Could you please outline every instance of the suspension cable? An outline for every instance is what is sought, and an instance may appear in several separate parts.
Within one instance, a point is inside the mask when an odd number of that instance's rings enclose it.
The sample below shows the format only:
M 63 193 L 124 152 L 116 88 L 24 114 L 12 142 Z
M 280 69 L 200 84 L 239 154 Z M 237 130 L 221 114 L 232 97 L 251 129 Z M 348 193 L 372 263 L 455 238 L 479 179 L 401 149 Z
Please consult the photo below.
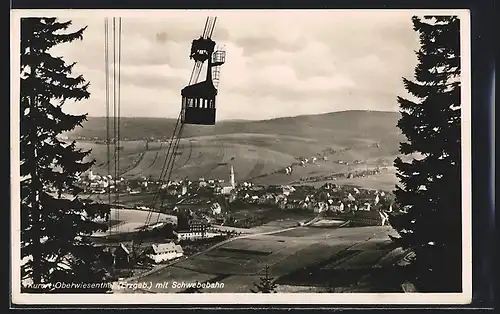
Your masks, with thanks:
M 121 24 L 121 16 L 118 20 L 118 68 L 117 91 L 117 124 L 116 129 L 117 137 L 116 135 L 117 147 L 117 159 L 116 157 L 117 170 L 116 179 L 119 184 L 121 184 L 121 178 L 117 177 L 122 175 L 120 175 L 120 161 L 121 139 L 120 129 L 121 111 L 121 75 L 121 39 L 122 35 Z M 120 203 L 120 190 L 118 189 L 118 185 L 115 184 L 116 198 L 116 204 L 119 205 Z M 118 205 L 116 211 L 116 220 L 120 222 L 120 210 Z M 116 224 L 117 233 L 119 232 L 119 228 L 120 224 Z
M 217 17 L 214 17 L 213 20 L 212 24 L 210 28 L 209 35 L 208 33 L 208 38 L 211 38 L 213 34 L 215 28 L 216 20 L 217 22 Z
M 210 38 L 210 33 L 214 23 L 214 21 L 213 17 L 207 17 L 208 21 L 209 19 L 208 26 L 205 30 L 203 36 L 204 39 Z
M 105 18 L 105 40 L 104 44 L 105 56 L 105 91 L 106 113 L 106 131 L 107 165 L 107 178 L 106 182 L 108 182 L 107 190 L 108 198 L 108 206 L 110 207 L 110 211 L 108 219 L 109 227 L 109 232 L 111 232 L 112 221 L 111 204 L 111 191 L 109 187 L 110 183 L 109 176 L 111 173 L 111 169 L 110 138 L 110 105 L 109 82 L 110 79 L 109 74 L 109 23 L 108 18 Z
M 209 17 L 207 17 L 205 24 L 203 34 L 202 32 L 202 37 L 205 38 L 208 28 L 209 21 Z
M 172 173 L 174 168 L 175 162 L 177 155 L 177 149 L 179 146 L 180 141 L 182 136 L 181 136 L 184 125 L 185 124 L 181 124 L 181 125 L 178 136 L 177 137 L 176 145 L 174 151 L 174 153 L 171 158 L 171 162 L 167 168 L 167 180 L 166 178 L 167 185 L 167 189 L 170 182 Z M 164 201 L 164 192 L 162 189 L 160 197 L 161 201 L 159 208 L 159 210 L 163 207 Z M 159 211 L 157 215 L 157 218 L 155 224 L 158 223 L 158 222 L 160 218 L 161 212 Z
M 182 125 L 181 118 L 181 113 L 178 118 L 171 138 L 167 150 L 164 162 L 160 173 L 158 190 L 155 194 L 152 201 L 151 210 L 156 203 L 157 198 L 163 184 L 167 169 L 171 159 L 171 155 L 175 155 L 176 151 L 176 146 L 177 142 L 176 141 L 173 147 L 172 144 L 178 138 L 180 133 L 180 129 Z M 146 220 L 145 226 L 149 224 L 153 212 L 150 212 Z
M 169 142 L 169 146 L 167 147 L 165 159 L 164 163 L 163 163 L 159 178 L 159 185 L 157 193 L 160 191 L 161 187 L 161 182 L 164 175 L 163 174 L 165 170 L 166 164 L 168 160 L 169 154 L 172 147 L 173 138 L 174 138 L 177 132 L 177 129 L 179 125 L 179 119 L 178 119 L 174 128 L 174 130 L 171 138 Z M 151 207 L 149 211 L 144 225 L 148 225 L 152 214 L 152 209 Z M 156 199 L 156 194 L 155 194 L 152 201 L 152 206 L 150 207 L 154 206 Z
M 106 193 L 107 197 L 108 206 L 112 206 L 111 188 L 110 190 L 111 181 L 108 176 L 112 174 L 111 163 L 112 159 L 111 154 L 112 147 L 111 146 L 111 135 L 110 135 L 112 126 L 111 125 L 111 95 L 110 91 L 111 83 L 109 52 L 110 53 L 109 43 L 110 33 L 110 24 L 109 18 L 104 18 L 104 56 L 105 78 L 105 101 L 106 113 L 105 117 L 106 133 L 106 166 L 107 172 L 106 177 L 106 181 L 108 184 L 108 188 Z M 83 200 L 84 202 L 89 201 L 96 193 L 95 189 L 86 196 Z M 109 212 L 108 223 L 108 231 L 112 232 L 111 224 L 112 218 L 111 212 Z
M 146 230 L 150 223 L 153 215 L 154 208 L 158 198 L 163 191 L 163 185 L 165 181 L 165 177 L 170 164 L 173 158 L 175 161 L 175 157 L 181 135 L 183 125 L 182 121 L 182 113 L 180 113 L 178 117 L 171 137 L 169 143 L 166 153 L 165 159 L 160 173 L 157 191 L 154 195 L 147 215 L 146 220 L 143 226 L 136 235 L 139 241 L 133 245 L 136 246 L 142 244 L 141 237 L 141 232 Z M 162 198 L 162 202 L 161 206 L 163 206 L 163 196 Z M 170 183 L 168 181 L 167 185 Z
M 118 210 L 117 209 L 117 196 L 116 198 L 117 190 L 117 186 L 118 182 L 117 180 L 118 172 L 117 165 L 118 167 L 117 153 L 118 149 L 117 144 L 117 94 L 116 96 L 117 88 L 116 63 L 116 19 L 117 18 L 113 17 L 112 22 L 112 26 L 113 34 L 112 38 L 113 42 L 113 144 L 114 144 L 113 148 L 114 173 L 113 177 L 114 181 L 114 193 L 115 199 L 114 203 L 115 211 L 115 221 Z
M 194 73 L 191 79 L 190 80 L 190 85 L 193 84 L 197 83 L 203 67 L 203 62 L 199 61 L 198 60 L 195 66 Z
M 202 69 L 203 62 L 199 61 L 196 61 L 193 67 L 188 86 L 197 83 L 200 74 Z M 212 17 L 207 17 L 202 35 L 202 38 L 206 39 L 210 37 L 212 35 L 215 23 L 216 17 L 214 21 Z
M 217 19 L 217 17 L 212 17 L 214 18 L 207 17 L 207 21 L 203 35 L 203 38 L 207 39 L 212 37 Z M 196 83 L 197 83 L 202 70 L 203 64 L 203 62 L 199 61 L 197 61 L 194 66 L 193 69 L 191 76 L 189 85 Z M 209 56 L 210 59 L 213 56 Z

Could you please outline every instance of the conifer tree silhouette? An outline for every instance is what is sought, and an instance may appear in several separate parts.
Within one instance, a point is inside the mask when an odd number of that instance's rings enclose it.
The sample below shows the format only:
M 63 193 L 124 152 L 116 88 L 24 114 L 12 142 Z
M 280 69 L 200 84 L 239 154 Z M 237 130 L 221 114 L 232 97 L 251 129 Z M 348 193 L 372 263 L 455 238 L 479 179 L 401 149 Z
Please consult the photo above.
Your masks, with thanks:
M 415 70 L 415 81 L 403 79 L 406 89 L 417 101 L 398 97 L 401 115 L 398 126 L 408 140 L 400 144 L 400 152 L 405 155 L 416 154 L 423 156 L 414 158 L 408 163 L 397 157 L 395 164 L 401 184 L 395 189 L 396 201 L 401 209 L 405 209 L 403 214 L 394 213 L 390 218 L 390 223 L 400 236 L 393 239 L 400 246 L 413 249 L 416 258 L 411 265 L 412 273 L 418 277 L 415 282 L 419 290 L 456 292 L 461 291 L 462 266 L 461 217 L 461 103 L 460 66 L 460 20 L 455 16 L 426 17 L 422 18 L 412 17 L 414 30 L 419 33 L 421 48 L 417 53 L 418 64 Z
M 105 229 L 105 225 L 95 222 L 95 217 L 105 218 L 109 212 L 109 206 L 83 201 L 77 197 L 81 189 L 76 185 L 78 175 L 89 169 L 94 162 L 83 161 L 90 153 L 77 148 L 75 142 L 66 143 L 58 137 L 64 132 L 72 130 L 86 120 L 86 115 L 71 115 L 64 112 L 62 107 L 67 100 L 78 101 L 89 98 L 88 84 L 82 76 L 71 76 L 75 63 L 68 64 L 60 57 L 53 56 L 51 48 L 57 45 L 83 39 L 84 27 L 72 33 L 66 32 L 72 21 L 60 22 L 55 18 L 21 18 L 21 25 L 20 139 L 21 189 L 21 255 L 27 262 L 21 266 L 21 279 L 30 281 L 35 284 L 43 284 L 45 288 L 54 292 L 54 287 L 46 284 L 58 282 L 96 284 L 86 287 L 76 285 L 55 289 L 59 292 L 71 292 L 88 293 L 103 292 L 109 289 L 99 285 L 107 278 L 107 274 L 101 262 L 103 254 L 102 248 L 94 247 L 85 235 Z M 31 292 L 41 292 L 38 288 Z
M 274 282 L 272 277 L 270 277 L 269 272 L 269 267 L 270 266 L 266 265 L 265 270 L 265 275 L 261 277 L 260 276 L 260 281 L 258 284 L 254 283 L 254 285 L 256 289 L 255 290 L 251 289 L 252 293 L 276 293 L 276 285 Z

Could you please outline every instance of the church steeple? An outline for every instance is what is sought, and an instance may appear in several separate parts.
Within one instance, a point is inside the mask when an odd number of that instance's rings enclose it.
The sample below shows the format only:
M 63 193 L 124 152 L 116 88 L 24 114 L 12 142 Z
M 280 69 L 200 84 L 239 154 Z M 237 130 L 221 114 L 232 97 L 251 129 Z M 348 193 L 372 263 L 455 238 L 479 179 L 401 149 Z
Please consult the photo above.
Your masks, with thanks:
M 235 188 L 235 180 L 234 169 L 232 165 L 231 164 L 230 175 L 230 182 L 232 187 Z

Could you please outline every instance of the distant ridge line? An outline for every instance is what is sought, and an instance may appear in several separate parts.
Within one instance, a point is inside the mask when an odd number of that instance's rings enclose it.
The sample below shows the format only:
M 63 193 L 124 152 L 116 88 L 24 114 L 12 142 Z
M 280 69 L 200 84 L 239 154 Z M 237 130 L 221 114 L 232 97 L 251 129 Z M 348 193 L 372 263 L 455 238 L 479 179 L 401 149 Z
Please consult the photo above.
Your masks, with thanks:
M 401 114 L 397 111 L 377 110 L 352 109 L 354 110 L 346 110 L 327 112 L 321 113 L 307 114 L 303 114 L 292 116 L 284 116 L 262 119 L 241 119 L 243 118 L 225 119 L 217 120 L 217 122 L 255 122 L 268 121 L 280 119 L 294 118 L 305 117 L 310 117 L 326 115 L 338 114 L 347 113 L 362 113 L 389 114 L 393 114 L 397 115 Z M 174 120 L 177 118 L 171 117 L 159 117 L 137 116 L 122 116 L 121 119 L 139 119 L 162 120 Z M 102 119 L 106 117 L 100 116 L 90 116 L 90 115 L 86 118 L 97 119 Z
M 358 110 L 350 110 L 310 115 L 301 115 L 293 117 L 282 117 L 265 120 L 225 120 L 219 121 L 213 126 L 186 126 L 182 138 L 190 138 L 204 136 L 218 136 L 234 134 L 259 134 L 291 136 L 319 140 L 330 140 L 339 136 L 346 137 L 348 132 L 351 137 L 371 138 L 375 136 L 391 137 L 400 133 L 396 125 L 401 113 L 393 112 Z M 175 119 L 155 117 L 121 117 L 123 140 L 138 140 L 148 138 L 156 140 L 166 140 L 175 126 Z M 89 117 L 83 124 L 83 128 L 78 128 L 65 134 L 72 138 L 97 139 L 105 138 L 104 117 Z

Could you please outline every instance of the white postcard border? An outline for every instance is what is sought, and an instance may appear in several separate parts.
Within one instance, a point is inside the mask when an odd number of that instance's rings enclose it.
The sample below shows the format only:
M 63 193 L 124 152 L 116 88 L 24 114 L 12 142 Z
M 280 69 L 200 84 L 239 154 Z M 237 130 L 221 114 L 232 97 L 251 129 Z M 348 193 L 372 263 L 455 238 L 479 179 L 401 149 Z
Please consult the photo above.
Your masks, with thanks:
M 420 304 L 424 305 L 467 304 L 472 300 L 472 250 L 471 147 L 471 89 L 470 40 L 470 10 L 411 10 L 413 15 L 458 15 L 461 20 L 462 140 L 462 159 L 463 269 L 463 293 L 372 293 L 288 293 L 266 294 L 240 293 L 180 294 L 27 294 L 20 292 L 20 218 L 19 214 L 20 194 L 20 178 L 19 159 L 19 100 L 20 90 L 19 86 L 20 60 L 19 47 L 20 33 L 20 18 L 31 16 L 63 16 L 67 19 L 91 15 L 104 17 L 119 16 L 124 18 L 162 16 L 166 11 L 170 14 L 197 14 L 204 16 L 209 12 L 218 16 L 232 14 L 233 10 L 214 11 L 208 10 L 80 10 L 61 9 L 57 10 L 11 10 L 11 102 L 10 114 L 11 122 L 11 162 L 11 266 L 11 291 L 13 304 L 48 305 L 73 305 L 80 304 L 106 305 L 110 304 L 123 305 L 146 304 L 150 306 L 155 304 L 178 305 L 205 304 L 209 305 L 240 304 L 329 305 L 341 304 L 348 305 L 365 305 L 374 304 L 383 305 L 398 304 L 403 305 Z M 282 14 L 293 15 L 297 10 L 250 10 L 246 11 L 238 10 L 238 14 Z M 367 13 L 374 10 L 341 10 L 352 13 Z

